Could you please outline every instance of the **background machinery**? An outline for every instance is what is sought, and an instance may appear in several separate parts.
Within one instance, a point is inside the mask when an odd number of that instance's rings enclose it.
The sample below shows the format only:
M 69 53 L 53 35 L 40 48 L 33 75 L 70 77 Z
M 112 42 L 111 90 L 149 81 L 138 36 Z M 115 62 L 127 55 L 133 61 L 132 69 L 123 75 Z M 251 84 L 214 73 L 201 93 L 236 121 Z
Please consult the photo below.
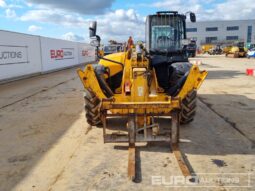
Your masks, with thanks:
M 232 46 L 233 45 L 226 45 L 225 47 L 224 45 L 223 52 L 225 54 L 226 54 L 231 50 Z
M 105 45 L 104 48 L 103 46 L 104 56 L 115 53 L 119 52 L 123 52 L 123 45 L 111 44 L 113 45 Z
M 235 44 L 234 44 L 228 52 L 225 53 L 226 57 L 234 57 L 232 58 L 246 57 L 247 50 L 248 49 L 244 47 L 244 43 L 243 42 L 239 42 Z
M 224 52 L 223 51 L 221 47 L 221 45 L 214 45 L 216 46 L 212 46 L 214 47 L 210 49 L 208 53 L 210 54 L 208 55 L 220 55 Z
M 213 48 L 214 45 L 212 44 L 203 44 L 201 48 L 202 54 L 210 53 L 209 52 L 209 50 Z
M 247 58 L 255 58 L 255 48 L 253 48 L 251 49 L 247 52 Z
M 98 53 L 99 57 L 101 57 L 111 54 L 119 52 L 123 52 L 124 50 L 123 45 L 117 44 L 109 44 L 111 45 L 106 45 L 102 46 L 99 48 L 98 49 Z
M 186 24 L 186 15 L 180 14 L 174 11 L 163 11 L 146 17 L 146 48 L 141 46 L 139 50 L 135 48 L 130 49 L 125 52 L 114 53 L 100 58 L 99 64 L 90 64 L 86 66 L 84 70 L 79 69 L 78 74 L 84 86 L 85 92 L 85 107 L 87 122 L 93 126 L 103 126 L 104 143 L 129 143 L 128 177 L 133 180 L 135 179 L 135 151 L 137 142 L 160 142 L 164 141 L 169 142 L 169 147 L 171 146 L 183 173 L 186 177 L 191 174 L 183 159 L 178 147 L 179 139 L 179 126 L 192 121 L 195 115 L 197 90 L 200 86 L 207 75 L 207 71 L 200 71 L 198 66 L 190 64 L 187 57 Z M 125 118 L 127 122 L 126 126 L 121 127 L 116 132 L 106 124 L 113 117 Z M 96 33 L 96 22 L 92 22 L 90 26 L 90 36 L 92 39 L 91 43 L 97 47 L 100 45 L 100 38 Z M 171 118 L 168 129 L 161 129 L 157 119 L 162 116 Z M 190 18 L 192 22 L 196 21 L 195 13 L 190 13 Z
M 190 42 L 187 46 L 186 48 L 188 56 L 189 57 L 195 57 L 196 55 L 197 48 L 196 41 L 194 40 L 190 40 Z

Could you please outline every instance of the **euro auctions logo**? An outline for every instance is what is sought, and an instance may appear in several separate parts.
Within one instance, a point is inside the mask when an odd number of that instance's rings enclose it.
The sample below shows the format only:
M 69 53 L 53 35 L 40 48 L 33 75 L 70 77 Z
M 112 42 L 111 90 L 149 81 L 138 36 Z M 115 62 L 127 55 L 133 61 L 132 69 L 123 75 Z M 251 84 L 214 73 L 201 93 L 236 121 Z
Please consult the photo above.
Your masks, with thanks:
M 50 55 L 51 59 L 58 60 L 70 59 L 74 59 L 74 48 L 62 48 L 60 49 L 51 49 L 50 51 Z
M 95 56 L 95 50 L 91 49 L 82 49 L 81 54 L 83 57 L 90 57 Z
M 62 50 L 50 50 L 51 58 L 54 59 L 63 59 L 64 55 L 64 51 Z
M 87 50 L 82 50 L 82 56 L 89 56 L 89 51 Z
M 247 188 L 251 187 L 253 183 L 251 183 L 251 174 L 249 173 L 197 173 L 196 175 L 186 176 L 188 177 L 180 176 L 167 176 L 169 177 L 161 176 L 152 176 L 151 179 L 152 186 L 176 187 L 209 187 L 211 188 L 216 187 L 220 187 L 224 184 L 224 188 Z

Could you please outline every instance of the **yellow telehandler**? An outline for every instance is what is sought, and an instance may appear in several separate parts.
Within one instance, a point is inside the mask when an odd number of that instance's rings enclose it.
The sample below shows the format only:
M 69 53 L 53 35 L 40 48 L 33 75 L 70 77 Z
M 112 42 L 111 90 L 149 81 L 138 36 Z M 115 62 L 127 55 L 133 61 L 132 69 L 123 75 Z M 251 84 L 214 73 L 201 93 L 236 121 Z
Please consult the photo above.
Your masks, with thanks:
M 190 171 L 183 159 L 178 146 L 179 138 L 179 125 L 191 122 L 195 116 L 197 91 L 208 74 L 206 71 L 200 71 L 198 67 L 188 62 L 186 34 L 186 15 L 173 11 L 162 11 L 152 15 L 147 16 L 146 23 L 146 48 L 141 43 L 124 52 L 116 53 L 101 57 L 97 64 L 88 64 L 84 70 L 80 69 L 77 72 L 84 86 L 85 92 L 85 104 L 86 118 L 89 125 L 103 128 L 103 137 L 105 143 L 129 143 L 128 177 L 133 180 L 135 179 L 135 151 L 137 142 L 160 142 L 165 141 L 169 143 L 184 175 L 189 177 Z M 128 125 L 121 127 L 122 131 L 111 132 L 114 130 L 108 127 L 107 122 L 112 116 L 126 119 Z M 100 38 L 96 33 L 97 24 L 95 21 L 90 24 L 89 30 L 90 32 L 91 44 L 96 47 L 100 47 Z M 162 129 L 155 119 L 162 116 L 171 118 L 168 129 Z M 195 13 L 189 12 L 192 23 L 196 21 Z

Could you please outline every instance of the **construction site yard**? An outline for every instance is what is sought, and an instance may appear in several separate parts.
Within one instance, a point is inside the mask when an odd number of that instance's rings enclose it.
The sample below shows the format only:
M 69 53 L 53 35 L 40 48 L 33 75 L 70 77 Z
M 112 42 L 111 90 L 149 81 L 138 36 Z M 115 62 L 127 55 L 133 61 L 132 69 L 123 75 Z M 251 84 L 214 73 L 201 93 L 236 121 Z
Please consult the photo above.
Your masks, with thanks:
M 207 176 L 233 174 L 238 177 L 239 183 L 231 187 L 222 182 L 214 182 L 213 186 L 204 187 L 194 186 L 178 187 L 163 181 L 159 184 L 153 184 L 153 177 L 164 177 L 169 182 L 169 177 L 182 175 L 169 143 L 161 143 L 139 144 L 137 148 L 137 184 L 127 179 L 128 144 L 103 144 L 103 132 L 101 128 L 91 127 L 86 123 L 83 105 L 83 88 L 75 68 L 60 71 L 0 85 L 0 191 L 16 190 L 21 191 L 48 191 L 71 190 L 76 191 L 83 190 L 207 190 L 255 190 L 255 77 L 246 75 L 246 68 L 254 68 L 255 59 L 237 58 L 226 58 L 222 56 L 198 56 L 190 60 L 202 60 L 200 68 L 209 72 L 208 76 L 198 93 L 198 106 L 195 120 L 190 124 L 181 126 L 180 133 L 181 138 L 180 149 L 185 155 L 195 174 L 206 174 Z M 120 126 L 125 126 L 125 121 L 121 119 L 112 119 L 109 125 L 113 127 Z M 170 119 L 160 119 L 161 126 L 170 126 Z

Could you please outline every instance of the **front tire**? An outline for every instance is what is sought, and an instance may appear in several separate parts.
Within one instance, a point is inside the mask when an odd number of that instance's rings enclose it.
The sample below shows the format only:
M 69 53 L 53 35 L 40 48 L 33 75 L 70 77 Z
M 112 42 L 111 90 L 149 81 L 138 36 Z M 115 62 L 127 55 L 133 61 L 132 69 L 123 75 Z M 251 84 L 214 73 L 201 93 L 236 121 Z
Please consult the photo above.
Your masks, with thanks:
M 85 116 L 88 124 L 92 126 L 94 126 L 101 127 L 102 123 L 100 116 L 100 112 L 99 109 L 100 105 L 100 101 L 93 92 L 87 91 L 86 91 L 84 96 L 85 106 L 84 105 L 85 112 Z
M 188 93 L 186 97 L 182 100 L 182 107 L 180 117 L 180 122 L 181 124 L 185 124 L 190 123 L 194 119 L 196 112 L 196 108 L 197 94 L 196 90 L 192 90 L 192 91 Z

